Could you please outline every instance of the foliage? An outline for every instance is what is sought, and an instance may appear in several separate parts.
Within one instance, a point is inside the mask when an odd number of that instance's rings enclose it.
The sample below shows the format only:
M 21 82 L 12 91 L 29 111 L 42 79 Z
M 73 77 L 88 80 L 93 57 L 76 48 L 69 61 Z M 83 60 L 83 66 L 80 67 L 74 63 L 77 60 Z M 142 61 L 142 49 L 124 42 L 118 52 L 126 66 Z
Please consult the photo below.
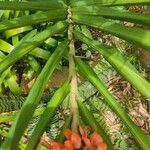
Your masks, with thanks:
M 73 131 L 78 132 L 80 124 L 81 126 L 88 125 L 94 132 L 95 130 L 101 135 L 102 135 L 108 149 L 112 150 L 113 146 L 105 128 L 96 120 L 94 115 L 90 111 L 83 102 L 78 91 L 77 80 L 77 72 L 92 84 L 103 97 L 103 100 L 122 121 L 133 136 L 142 149 L 147 150 L 149 149 L 150 138 L 134 123 L 120 103 L 116 99 L 108 90 L 103 82 L 89 65 L 82 60 L 78 48 L 80 46 L 85 50 L 89 50 L 89 47 L 95 50 L 108 61 L 110 65 L 132 85 L 137 90 L 150 101 L 150 84 L 130 62 L 126 56 L 116 48 L 104 44 L 93 38 L 88 27 L 92 27 L 100 30 L 104 32 L 104 34 L 111 34 L 138 46 L 149 52 L 150 48 L 150 30 L 137 27 L 128 27 L 122 24 L 121 21 L 126 21 L 146 26 L 150 26 L 150 17 L 143 14 L 133 13 L 125 9 L 121 10 L 117 9 L 117 6 L 136 5 L 146 5 L 150 4 L 150 0 L 116 0 L 102 0 L 93 1 L 95 0 L 53 0 L 49 1 L 45 0 L 44 2 L 39 0 L 35 1 L 4 1 L 0 1 L 0 32 L 2 33 L 0 41 L 0 92 L 2 93 L 5 87 L 9 87 L 12 92 L 16 94 L 21 94 L 21 88 L 17 81 L 16 64 L 25 61 L 29 64 L 27 69 L 32 69 L 38 76 L 20 111 L 16 113 L 17 115 L 13 124 L 0 149 L 3 150 L 15 150 L 21 145 L 20 142 L 27 127 L 40 101 L 47 83 L 51 77 L 55 69 L 60 67 L 63 62 L 69 62 L 69 69 L 68 80 L 53 94 L 44 110 L 40 111 L 41 116 L 31 136 L 26 145 L 26 149 L 35 150 L 48 123 L 52 124 L 52 119 L 69 92 L 71 96 L 65 101 L 66 105 L 69 110 L 69 116 L 72 117 L 69 122 L 65 121 L 63 130 L 69 126 L 71 121 L 71 127 Z M 86 53 L 86 57 L 90 54 Z M 7 115 L 5 119 L 9 119 Z

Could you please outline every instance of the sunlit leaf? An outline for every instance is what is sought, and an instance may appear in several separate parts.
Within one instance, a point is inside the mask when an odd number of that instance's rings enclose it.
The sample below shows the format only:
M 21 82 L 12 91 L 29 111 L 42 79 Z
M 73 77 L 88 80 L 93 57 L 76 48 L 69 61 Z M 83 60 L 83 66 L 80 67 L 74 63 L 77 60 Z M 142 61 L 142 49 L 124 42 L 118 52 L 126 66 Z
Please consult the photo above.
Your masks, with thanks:
M 62 42 L 57 49 L 51 56 L 47 62 L 45 66 L 42 70 L 36 81 L 31 90 L 21 110 L 18 114 L 15 120 L 15 121 L 9 131 L 9 133 L 7 137 L 2 146 L 2 149 L 9 149 L 7 150 L 17 149 L 17 145 L 20 139 L 24 132 L 24 131 L 28 124 L 39 102 L 42 95 L 47 82 L 52 74 L 53 72 L 60 60 L 67 47 L 68 43 L 68 42 L 64 41 L 66 42 Z M 11 138 L 12 140 L 9 139 Z
M 134 123 L 130 118 L 127 113 L 121 106 L 117 101 L 110 93 L 107 89 L 103 82 L 101 81 L 93 70 L 92 68 L 91 68 L 80 59 L 78 58 L 76 58 L 76 62 L 78 69 L 79 73 L 80 73 L 86 77 L 86 79 L 92 83 L 95 88 L 101 93 L 104 98 L 105 102 L 109 105 L 112 110 L 116 113 L 126 126 L 133 135 L 140 145 L 144 150 L 149 150 L 150 137 L 148 136 L 136 125 Z

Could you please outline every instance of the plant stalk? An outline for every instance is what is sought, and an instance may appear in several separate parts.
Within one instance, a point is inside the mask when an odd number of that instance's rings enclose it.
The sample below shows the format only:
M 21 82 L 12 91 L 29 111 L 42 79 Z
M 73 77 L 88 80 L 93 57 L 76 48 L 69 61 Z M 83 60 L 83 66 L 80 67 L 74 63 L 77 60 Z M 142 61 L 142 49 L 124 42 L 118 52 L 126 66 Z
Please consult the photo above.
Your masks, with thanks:
M 72 127 L 71 125 L 72 130 L 76 132 L 78 130 L 79 120 L 79 115 L 77 102 L 78 96 L 77 79 L 77 77 L 75 67 L 75 60 L 74 62 L 75 52 L 74 42 L 73 33 L 73 23 L 71 19 L 72 15 L 70 6 L 68 9 L 68 20 L 69 24 L 68 31 L 69 49 L 69 78 L 71 81 L 70 98 L 70 107 L 73 118 L 72 119 Z

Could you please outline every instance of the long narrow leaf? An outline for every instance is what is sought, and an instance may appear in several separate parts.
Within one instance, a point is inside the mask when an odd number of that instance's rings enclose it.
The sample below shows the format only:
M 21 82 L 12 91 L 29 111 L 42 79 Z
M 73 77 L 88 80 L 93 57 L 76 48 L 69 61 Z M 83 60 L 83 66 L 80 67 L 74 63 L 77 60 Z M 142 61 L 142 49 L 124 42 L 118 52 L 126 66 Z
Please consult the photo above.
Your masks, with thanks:
M 0 9 L 7 10 L 39 10 L 37 11 L 44 10 L 42 11 L 46 10 L 55 9 L 59 8 L 59 9 L 63 8 L 62 9 L 66 8 L 65 2 L 64 4 L 62 0 L 49 0 L 51 1 L 42 2 L 44 1 L 40 1 L 34 2 L 36 1 L 30 2 L 25 2 L 9 1 L 0 1 Z
M 73 15 L 73 18 L 74 22 L 78 23 L 83 24 L 97 28 L 108 33 L 110 33 L 121 38 L 126 40 L 127 41 L 135 44 L 142 47 L 147 50 L 150 51 L 150 32 L 149 30 L 145 30 L 140 28 L 132 27 L 127 27 L 121 24 L 113 22 L 114 21 L 109 21 L 109 20 L 102 17 L 97 16 L 81 15 Z
M 93 5 L 91 6 L 84 6 L 76 7 L 72 9 L 73 14 L 82 14 L 89 15 L 102 16 L 106 18 L 109 18 L 119 20 L 127 21 L 135 23 L 143 24 L 144 25 L 148 25 L 149 27 L 150 23 L 150 16 L 147 16 L 142 14 L 130 12 L 126 10 L 118 10 L 113 8 L 103 7 L 100 5 Z
M 6 81 L 11 92 L 17 95 L 21 94 L 21 89 L 19 85 L 16 80 L 16 78 L 17 78 L 15 74 L 13 73 L 14 74 L 10 74 L 10 77 L 6 80 L 8 81 Z
M 32 150 L 36 149 L 36 147 L 44 131 L 46 126 L 47 126 L 48 123 L 52 123 L 51 122 L 55 114 L 57 109 L 63 101 L 66 96 L 68 95 L 70 87 L 69 89 L 69 83 L 70 82 L 66 81 L 61 88 L 58 89 L 48 103 L 47 106 L 45 110 L 41 116 L 39 121 L 32 134 L 28 144 L 26 148 L 26 150 Z
M 92 83 L 95 88 L 101 93 L 104 98 L 105 101 L 110 107 L 120 118 L 124 123 L 132 134 L 133 134 L 135 138 L 143 149 L 145 150 L 149 150 L 150 137 L 149 137 L 136 125 L 134 123 L 130 118 L 127 113 L 116 100 L 110 93 L 107 89 L 104 84 L 98 77 L 94 71 L 86 64 L 80 59 L 79 58 L 75 58 L 78 69 L 79 73 L 80 73 L 86 77 L 86 79 Z
M 36 47 L 38 48 L 33 49 L 29 54 L 33 55 L 33 56 L 47 60 L 48 60 L 49 56 L 50 58 L 51 53 L 50 52 L 43 49 Z
M 82 118 L 84 123 L 86 124 L 84 125 L 89 125 L 92 129 L 94 131 L 96 130 L 103 138 L 105 143 L 106 143 L 108 147 L 106 148 L 109 150 L 113 150 L 113 146 L 110 139 L 108 135 L 105 131 L 98 123 L 95 119 L 93 115 L 86 107 L 81 101 L 78 101 L 79 110 L 81 117 Z
M 19 111 L 13 111 L 9 112 L 1 113 L 0 118 L 0 123 L 1 123 L 7 122 L 14 121 Z M 40 107 L 42 108 L 37 108 L 34 113 L 33 116 L 34 117 L 41 115 L 44 111 L 45 109 L 45 107 Z
M 67 14 L 65 10 L 55 9 L 57 10 L 52 10 L 44 12 L 40 12 L 30 15 L 17 18 L 15 18 L 13 19 L 0 22 L 0 32 L 2 32 L 6 30 L 15 28 L 28 25 L 41 23 L 49 21 L 65 20 L 63 19 L 65 19 Z
M 0 40 L 0 50 L 4 52 L 8 53 L 13 50 L 14 47 L 12 45 L 5 41 L 1 39 Z
M 80 6 L 89 5 L 93 5 L 100 4 L 105 6 L 109 6 L 124 5 L 130 5 L 128 4 L 133 5 L 137 4 L 135 5 L 142 4 L 150 4 L 150 1 L 148 0 L 71 0 L 71 5 L 75 7 L 76 5 L 76 7 Z
M 51 56 L 47 62 L 45 66 L 42 70 L 31 90 L 25 102 L 22 107 L 20 112 L 17 116 L 14 123 L 13 124 L 9 131 L 9 133 L 0 150 L 16 150 L 19 141 L 24 132 L 24 131 L 28 124 L 39 102 L 42 95 L 47 82 L 52 74 L 54 70 L 58 64 L 63 54 L 67 48 L 68 44 L 69 43 L 65 41 L 63 42 L 62 42 Z
M 5 59 L 2 59 L 4 60 L 0 62 L 0 73 L 1 73 L 10 66 L 14 64 L 15 62 L 21 58 L 26 54 L 41 44 L 47 39 L 51 36 L 62 31 L 64 31 L 67 26 L 66 22 L 59 22 L 54 25 L 49 27 L 32 38 L 30 38 L 26 40 L 17 46 L 14 50 L 9 53 Z
M 139 92 L 145 96 L 150 99 L 150 83 L 145 79 L 140 74 L 132 64 L 116 49 L 115 48 L 102 45 L 100 42 L 90 39 L 80 32 L 76 31 L 74 31 L 74 34 L 76 38 L 77 38 L 88 45 L 96 49 L 101 54 L 105 57 L 105 58 L 122 76 L 132 84 L 135 88 L 139 90 Z
M 20 34 L 24 32 L 29 31 L 33 29 L 32 26 L 26 26 L 18 28 L 17 28 L 5 31 L 4 34 L 4 35 L 7 39 L 16 35 Z
M 49 57 L 51 53 L 50 52 L 43 49 L 37 47 L 37 48 L 34 49 L 30 52 L 28 53 L 36 57 L 41 58 L 47 60 Z M 14 46 L 13 46 L 9 43 L 5 41 L 0 39 L 0 50 L 6 53 L 10 53 L 14 48 Z
M 40 64 L 34 57 L 30 56 L 28 56 L 28 62 L 32 68 L 35 72 L 40 73 L 41 69 L 41 65 Z

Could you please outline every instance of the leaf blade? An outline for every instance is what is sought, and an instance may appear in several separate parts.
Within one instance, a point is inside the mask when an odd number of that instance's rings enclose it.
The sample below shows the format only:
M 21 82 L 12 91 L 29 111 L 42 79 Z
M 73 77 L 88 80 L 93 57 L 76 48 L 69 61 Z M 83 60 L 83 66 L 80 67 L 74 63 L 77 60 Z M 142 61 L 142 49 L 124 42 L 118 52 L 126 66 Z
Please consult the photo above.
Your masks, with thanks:
M 12 52 L 7 55 L 5 59 L 3 59 L 0 63 L 0 73 L 1 73 L 10 66 L 12 65 L 26 54 L 41 44 L 47 39 L 51 36 L 62 31 L 64 31 L 67 26 L 67 23 L 62 21 L 61 23 L 61 21 L 59 22 L 54 25 L 49 27 L 32 38 L 30 38 L 26 40 L 25 41 L 20 43 Z
M 105 142 L 106 142 L 108 150 L 113 150 L 113 148 L 110 138 L 105 131 L 98 123 L 95 119 L 93 115 L 86 107 L 81 101 L 78 101 L 79 112 L 82 118 L 84 123 L 86 123 L 86 125 L 88 124 L 92 129 L 94 132 L 95 130 L 103 137 L 104 141 Z
M 54 116 L 57 109 L 63 101 L 69 92 L 69 83 L 67 80 L 54 94 L 53 96 L 48 103 L 46 108 L 41 116 L 39 121 L 32 134 L 30 140 L 27 145 L 26 150 L 28 150 L 35 149 L 37 145 L 39 140 L 43 133 L 45 128 L 48 123 L 50 124 Z
M 1 148 L 2 149 L 10 150 L 14 150 L 17 149 L 17 145 L 24 131 L 33 115 L 34 111 L 35 110 L 44 90 L 44 88 L 49 78 L 52 74 L 54 70 L 55 69 L 68 45 L 68 42 L 64 41 L 59 45 L 57 49 L 51 56 L 47 62 L 45 66 L 38 77 L 29 94 L 21 110 L 18 114 L 12 127 L 10 128 L 9 133 Z
M 91 6 L 83 6 L 72 8 L 73 15 L 74 14 L 81 14 L 88 15 L 101 16 L 107 18 L 118 20 L 128 21 L 130 22 L 137 23 L 149 26 L 150 24 L 150 17 L 139 13 L 136 13 L 130 12 L 126 10 L 119 10 L 114 8 L 104 7 L 100 6 L 102 5 L 93 5 Z
M 149 43 L 150 36 L 150 32 L 149 30 L 145 30 L 140 28 L 132 27 L 127 27 L 118 23 L 112 22 L 114 21 L 109 21 L 108 19 L 104 19 L 103 17 L 94 16 L 82 15 L 73 15 L 73 21 L 80 24 L 83 24 L 97 28 L 108 33 L 110 33 L 116 36 L 126 40 L 127 41 L 135 44 L 143 48 L 148 51 L 150 51 L 150 41 Z
M 29 2 L 30 1 L 25 2 L 21 1 L 23 2 L 19 1 L 21 2 L 17 1 L 0 1 L 0 9 L 5 10 L 36 10 L 40 11 L 41 10 L 43 11 L 53 9 L 59 9 L 57 8 L 61 9 L 59 8 L 63 9 L 66 8 L 65 2 L 64 4 L 62 0 L 56 0 L 58 1 L 52 0 L 51 1 L 47 1 L 43 3 L 43 1 L 37 1 L 37 2 L 35 1 L 31 2 L 33 1 Z
M 127 80 L 143 95 L 149 99 L 146 100 L 149 100 L 150 98 L 150 83 L 145 79 L 144 78 L 130 62 L 116 49 L 112 47 L 110 47 L 100 44 L 100 42 L 90 39 L 80 32 L 78 31 L 74 31 L 74 34 L 76 38 L 90 46 L 96 49 L 99 53 L 103 55 L 106 60 L 124 77 Z
M 96 89 L 101 93 L 104 98 L 105 101 L 110 107 L 120 118 L 124 123 L 129 130 L 134 136 L 137 141 L 138 141 L 140 145 L 144 150 L 148 150 L 149 149 L 150 137 L 149 137 L 136 125 L 134 123 L 130 118 L 127 113 L 116 100 L 110 93 L 107 89 L 104 84 L 98 77 L 94 71 L 86 64 L 80 59 L 79 58 L 75 58 L 76 62 L 79 73 L 83 75 L 87 80 L 91 82 Z
M 150 1 L 148 0 L 131 0 L 133 1 L 129 0 L 114 0 L 116 1 L 112 0 L 86 0 L 88 1 L 82 0 L 71 0 L 72 7 L 73 6 L 79 7 L 77 6 L 91 5 L 100 4 L 106 6 L 113 6 L 124 5 L 122 6 L 127 5 L 135 5 L 135 4 L 137 5 L 150 4 Z
M 15 18 L 13 19 L 0 22 L 0 32 L 6 31 L 6 30 L 15 28 L 24 26 L 28 25 L 41 23 L 49 21 L 53 21 L 62 20 L 66 18 L 66 14 L 67 15 L 65 10 L 55 9 L 57 10 L 52 10 L 44 12 L 39 12 L 31 15 Z

